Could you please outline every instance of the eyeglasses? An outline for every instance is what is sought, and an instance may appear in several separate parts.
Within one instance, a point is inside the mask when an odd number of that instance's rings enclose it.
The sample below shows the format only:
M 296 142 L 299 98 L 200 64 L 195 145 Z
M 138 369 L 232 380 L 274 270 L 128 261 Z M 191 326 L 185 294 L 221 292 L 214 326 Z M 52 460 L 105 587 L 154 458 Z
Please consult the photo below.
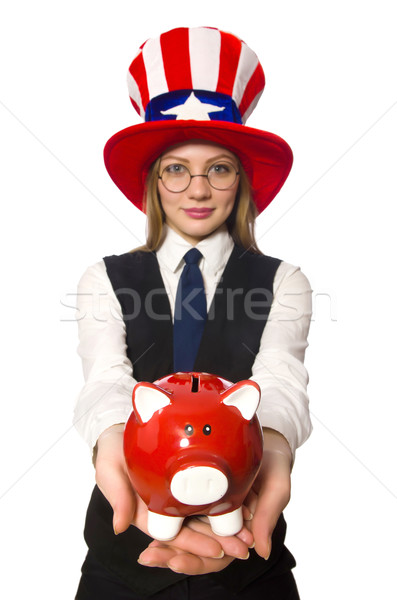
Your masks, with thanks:
M 192 178 L 197 177 L 206 177 L 210 186 L 217 190 L 226 190 L 232 187 L 236 181 L 239 173 L 232 163 L 224 161 L 215 163 L 209 167 L 206 174 L 202 174 L 192 175 L 189 170 L 185 165 L 178 163 L 174 163 L 166 166 L 158 177 L 162 182 L 164 186 L 168 191 L 176 193 L 185 191 L 190 185 Z

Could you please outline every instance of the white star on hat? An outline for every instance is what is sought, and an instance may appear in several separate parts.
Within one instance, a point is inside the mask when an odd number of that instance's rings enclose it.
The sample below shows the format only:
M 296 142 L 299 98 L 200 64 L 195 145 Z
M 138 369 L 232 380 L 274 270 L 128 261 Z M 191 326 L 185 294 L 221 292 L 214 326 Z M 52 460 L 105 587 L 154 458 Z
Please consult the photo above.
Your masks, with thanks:
M 192 92 L 184 104 L 182 104 L 161 112 L 164 115 L 176 115 L 176 120 L 211 120 L 208 113 L 223 111 L 226 107 L 218 107 L 214 105 L 202 103 Z

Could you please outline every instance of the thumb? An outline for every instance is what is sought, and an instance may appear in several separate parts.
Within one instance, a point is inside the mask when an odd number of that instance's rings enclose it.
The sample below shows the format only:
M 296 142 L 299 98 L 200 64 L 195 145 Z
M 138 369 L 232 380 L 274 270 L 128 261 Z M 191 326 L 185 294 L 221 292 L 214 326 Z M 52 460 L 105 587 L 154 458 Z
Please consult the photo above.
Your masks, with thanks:
M 110 504 L 113 510 L 113 528 L 116 535 L 126 530 L 134 519 L 136 503 L 135 498 L 135 494 L 127 475 L 120 470 L 116 469 L 109 465 L 98 465 L 96 478 L 98 487 L 104 495 Z
M 256 485 L 257 499 L 252 522 L 252 530 L 255 541 L 255 548 L 258 554 L 268 560 L 271 550 L 271 539 L 273 531 L 282 512 L 288 503 L 290 498 L 291 487 L 290 466 L 290 456 L 289 452 L 285 453 L 276 448 L 271 447 L 269 441 L 265 450 L 260 472 L 255 483 Z
M 270 556 L 272 544 L 272 535 L 278 519 L 284 507 L 278 496 L 270 491 L 259 496 L 251 526 L 255 542 L 255 551 L 261 556 L 267 560 Z
M 268 560 L 271 550 L 271 538 L 273 531 L 282 512 L 288 503 L 290 498 L 291 483 L 288 463 L 280 459 L 279 465 L 267 465 L 268 469 L 266 475 L 262 480 L 258 490 L 258 495 L 251 527 L 255 542 L 255 548 L 258 554 Z M 276 462 L 279 457 L 276 455 Z
M 120 533 L 126 530 L 134 519 L 136 507 L 136 497 L 127 473 L 122 446 L 122 437 L 118 434 L 113 434 L 101 439 L 96 460 L 96 481 L 99 488 L 110 504 L 113 510 L 113 528 L 116 534 Z
M 112 500 L 111 504 L 114 512 L 113 519 L 113 528 L 116 535 L 128 529 L 128 528 L 134 519 L 136 508 L 136 500 L 135 493 L 127 477 L 121 476 L 118 481 L 114 481 L 112 492 Z

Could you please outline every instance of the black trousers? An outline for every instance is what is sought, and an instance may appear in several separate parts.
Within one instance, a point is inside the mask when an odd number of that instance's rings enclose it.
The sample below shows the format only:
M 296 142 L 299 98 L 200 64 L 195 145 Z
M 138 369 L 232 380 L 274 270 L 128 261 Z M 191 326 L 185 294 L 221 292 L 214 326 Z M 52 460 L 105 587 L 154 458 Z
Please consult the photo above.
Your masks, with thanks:
M 237 594 L 235 594 L 212 579 L 210 575 L 199 575 L 190 577 L 150 596 L 150 600 L 273 600 L 300 600 L 293 573 L 289 571 L 271 577 L 267 574 L 258 578 Z M 102 566 L 89 551 L 82 568 L 82 575 L 75 600 L 144 600 L 149 597 L 138 596 L 133 592 L 119 579 Z

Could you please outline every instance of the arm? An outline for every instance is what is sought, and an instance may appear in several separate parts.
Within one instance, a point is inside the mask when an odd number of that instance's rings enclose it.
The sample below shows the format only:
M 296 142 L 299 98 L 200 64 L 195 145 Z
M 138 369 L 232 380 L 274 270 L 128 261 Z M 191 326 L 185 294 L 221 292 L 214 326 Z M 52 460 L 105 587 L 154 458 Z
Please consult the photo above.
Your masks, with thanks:
M 300 269 L 286 263 L 281 263 L 274 280 L 274 297 L 267 324 L 263 333 L 259 350 L 253 365 L 251 378 L 261 387 L 262 398 L 258 411 L 258 416 L 263 427 L 271 428 L 282 434 L 288 442 L 294 459 L 296 449 L 309 437 L 312 429 L 307 391 L 308 375 L 303 363 L 306 349 L 312 309 L 311 304 L 312 291 L 309 282 Z
M 78 430 L 93 450 L 97 484 L 113 508 L 113 526 L 116 533 L 122 533 L 132 523 L 146 533 L 147 508 L 132 488 L 124 461 L 123 440 L 124 425 L 132 408 L 132 392 L 136 381 L 133 377 L 133 368 L 126 354 L 126 333 L 121 308 L 107 275 L 104 263 L 100 262 L 86 270 L 79 283 L 77 317 L 79 328 L 79 345 L 78 350 L 83 362 L 83 369 L 86 382 L 76 404 L 74 422 Z M 227 555 L 233 557 L 245 557 L 254 537 L 246 528 L 237 536 L 229 538 L 216 538 L 207 524 L 192 518 L 171 544 L 161 544 L 166 550 L 166 558 L 159 562 L 159 566 L 167 566 L 173 556 L 182 556 L 183 569 L 201 569 L 218 570 L 225 563 L 218 558 Z M 180 559 L 177 559 L 175 569 L 181 568 Z
M 257 553 L 266 559 L 270 556 L 272 534 L 281 513 L 289 502 L 291 485 L 290 475 L 296 448 L 304 442 L 311 433 L 311 425 L 306 388 L 308 378 L 303 363 L 311 317 L 311 290 L 309 282 L 297 267 L 282 262 L 274 280 L 274 297 L 268 321 L 263 333 L 259 352 L 254 361 L 252 378 L 261 386 L 262 398 L 258 414 L 263 427 L 264 441 L 264 454 L 261 468 L 253 487 L 246 500 L 246 505 L 254 516 L 246 525 L 253 533 Z M 164 566 L 168 559 L 168 566 L 194 575 L 216 569 L 198 557 L 175 552 L 171 556 L 171 547 L 165 548 L 159 543 L 155 543 L 143 553 L 145 559 Z M 226 556 L 222 568 L 228 564 Z
M 101 261 L 86 269 L 78 285 L 76 318 L 78 325 L 79 342 L 78 353 L 82 360 L 85 383 L 75 405 L 74 418 L 74 425 L 92 451 L 101 433 L 112 426 L 126 421 L 132 407 L 132 392 L 136 381 L 133 377 L 133 368 L 127 356 L 125 327 L 120 305 L 115 295 L 106 271 L 105 263 Z
M 260 470 L 252 489 L 246 500 L 246 504 L 253 515 L 251 526 L 255 542 L 255 549 L 257 553 L 267 560 L 270 556 L 272 544 L 271 540 L 273 531 L 282 512 L 290 500 L 291 482 L 290 475 L 292 463 L 292 454 L 287 440 L 278 432 L 264 427 L 264 454 Z
M 309 436 L 312 429 L 308 404 L 307 388 L 308 376 L 303 364 L 311 315 L 311 288 L 307 279 L 298 268 L 282 262 L 274 280 L 274 298 L 268 321 L 261 340 L 260 349 L 253 366 L 252 377 L 261 387 L 262 397 L 258 413 L 264 431 L 264 454 L 261 469 L 250 494 L 246 502 L 254 516 L 252 523 L 256 551 L 265 558 L 269 557 L 271 550 L 271 536 L 280 514 L 289 502 L 291 485 L 290 474 L 295 455 L 295 451 Z

